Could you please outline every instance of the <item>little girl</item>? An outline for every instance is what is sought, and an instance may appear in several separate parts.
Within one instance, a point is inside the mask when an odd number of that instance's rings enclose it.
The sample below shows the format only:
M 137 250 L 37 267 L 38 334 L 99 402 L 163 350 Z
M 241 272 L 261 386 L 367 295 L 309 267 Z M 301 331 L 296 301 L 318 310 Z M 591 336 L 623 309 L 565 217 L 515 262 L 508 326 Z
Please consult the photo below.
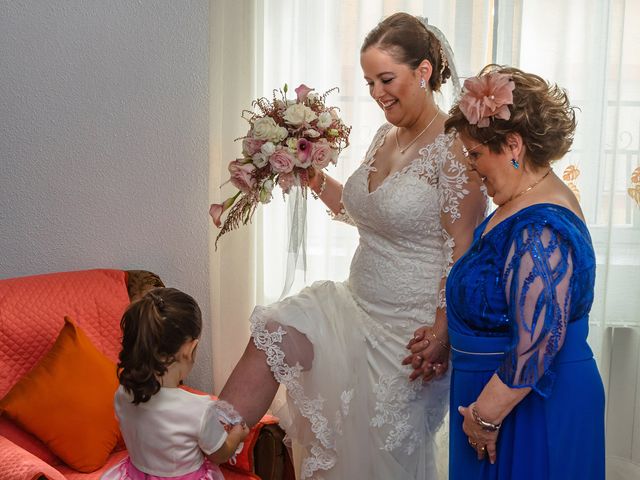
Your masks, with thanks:
M 115 395 L 115 410 L 129 456 L 104 474 L 101 480 L 155 480 L 170 477 L 174 480 L 224 480 L 217 465 L 229 459 L 250 431 L 228 403 L 212 400 L 209 396 L 190 393 L 178 387 L 193 368 L 196 350 L 202 327 L 201 312 L 193 297 L 173 288 L 157 288 L 150 291 L 128 308 L 120 322 L 123 335 L 118 367 L 120 385 Z

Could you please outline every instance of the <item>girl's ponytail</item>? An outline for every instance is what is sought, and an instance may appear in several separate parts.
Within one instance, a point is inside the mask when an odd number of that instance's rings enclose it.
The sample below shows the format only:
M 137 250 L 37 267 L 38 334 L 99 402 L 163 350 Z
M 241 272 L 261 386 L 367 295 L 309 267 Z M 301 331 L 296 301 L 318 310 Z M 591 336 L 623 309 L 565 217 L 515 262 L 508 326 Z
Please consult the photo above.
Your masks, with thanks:
M 169 288 L 158 288 L 150 291 L 137 301 L 131 304 L 124 314 L 121 321 L 122 337 L 122 349 L 119 355 L 118 370 L 118 377 L 121 385 L 132 394 L 134 404 L 148 401 L 161 387 L 158 378 L 165 374 L 168 366 L 174 362 L 176 354 L 184 343 L 192 339 L 199 338 L 201 331 L 201 312 L 194 299 L 181 291 Z

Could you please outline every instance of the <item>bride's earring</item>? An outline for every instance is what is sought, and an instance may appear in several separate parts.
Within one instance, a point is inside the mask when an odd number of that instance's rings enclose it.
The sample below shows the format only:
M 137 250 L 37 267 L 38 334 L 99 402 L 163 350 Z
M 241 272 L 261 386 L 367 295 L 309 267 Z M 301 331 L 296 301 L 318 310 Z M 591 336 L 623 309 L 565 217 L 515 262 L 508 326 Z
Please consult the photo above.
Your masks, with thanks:
M 419 85 L 421 89 L 426 89 L 426 82 L 424 78 L 421 78 L 420 83 Z

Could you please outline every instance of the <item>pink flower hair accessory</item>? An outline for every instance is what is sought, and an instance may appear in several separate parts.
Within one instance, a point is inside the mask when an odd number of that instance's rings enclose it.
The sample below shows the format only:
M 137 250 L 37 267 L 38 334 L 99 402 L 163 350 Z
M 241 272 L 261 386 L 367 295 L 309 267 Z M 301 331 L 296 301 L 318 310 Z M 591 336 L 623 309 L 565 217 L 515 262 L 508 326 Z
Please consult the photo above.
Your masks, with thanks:
M 510 112 L 508 106 L 513 104 L 513 91 L 516 85 L 508 74 L 493 72 L 477 77 L 472 77 L 465 80 L 463 87 L 463 94 L 458 106 L 470 124 L 483 128 L 489 126 L 491 118 L 498 118 L 506 120 L 510 119 Z

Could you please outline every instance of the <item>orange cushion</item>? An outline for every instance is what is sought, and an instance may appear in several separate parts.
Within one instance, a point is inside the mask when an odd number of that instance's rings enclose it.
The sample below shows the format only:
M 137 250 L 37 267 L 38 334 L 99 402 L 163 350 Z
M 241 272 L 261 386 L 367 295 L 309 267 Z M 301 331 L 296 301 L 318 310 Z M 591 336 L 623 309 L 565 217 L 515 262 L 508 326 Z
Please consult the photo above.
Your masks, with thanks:
M 118 385 L 115 364 L 96 349 L 84 332 L 69 318 L 65 316 L 65 323 L 53 346 L 30 372 L 21 379 L 0 402 L 0 410 L 17 424 L 43 441 L 53 453 L 71 467 L 82 472 L 90 472 L 102 467 L 119 439 L 119 430 L 113 407 L 113 397 Z

